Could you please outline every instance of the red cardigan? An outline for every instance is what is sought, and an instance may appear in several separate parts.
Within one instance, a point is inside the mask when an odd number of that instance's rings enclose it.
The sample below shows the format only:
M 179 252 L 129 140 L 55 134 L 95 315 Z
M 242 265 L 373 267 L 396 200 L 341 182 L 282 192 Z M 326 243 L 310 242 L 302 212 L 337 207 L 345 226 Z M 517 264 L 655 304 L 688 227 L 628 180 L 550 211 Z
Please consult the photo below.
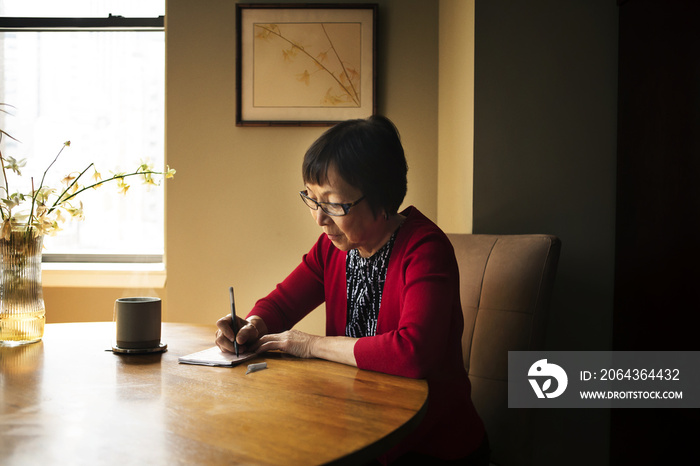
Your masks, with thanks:
M 471 387 L 463 365 L 461 338 L 464 325 L 460 302 L 458 269 L 452 246 L 445 234 L 432 222 L 412 206 L 401 213 L 407 217 L 397 234 L 389 261 L 378 318 L 376 336 L 360 338 L 354 348 L 354 354 L 359 368 L 408 377 L 427 379 L 429 387 L 428 409 L 425 417 L 418 429 L 381 459 L 390 461 L 406 451 L 413 450 L 447 459 L 463 457 L 475 450 L 482 440 L 485 429 L 470 399 Z M 326 301 L 326 335 L 331 336 L 344 336 L 347 312 L 346 275 L 346 253 L 337 249 L 324 233 L 298 267 L 266 297 L 258 301 L 249 315 L 259 315 L 273 334 L 289 329 L 311 311 Z

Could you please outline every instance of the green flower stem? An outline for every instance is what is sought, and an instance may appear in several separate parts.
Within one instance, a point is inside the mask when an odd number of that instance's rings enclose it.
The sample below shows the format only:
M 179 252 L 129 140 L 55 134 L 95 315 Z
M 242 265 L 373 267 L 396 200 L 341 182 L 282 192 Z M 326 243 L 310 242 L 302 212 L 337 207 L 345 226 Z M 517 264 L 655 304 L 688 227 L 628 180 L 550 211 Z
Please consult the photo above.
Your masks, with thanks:
M 32 177 L 32 191 L 33 191 L 31 204 L 30 213 L 27 224 L 28 232 L 31 227 L 34 214 L 34 209 L 36 201 L 36 197 L 43 186 L 46 175 L 49 170 L 59 157 L 64 149 L 68 144 L 65 142 L 54 159 L 49 165 L 44 172 L 38 190 L 34 190 L 33 181 Z
M 67 197 L 63 197 L 88 169 L 95 164 L 90 164 L 87 168 L 80 173 L 73 181 L 61 194 L 50 208 L 47 213 L 52 213 L 59 205 L 68 201 L 77 196 L 84 191 L 96 187 L 114 180 L 121 179 L 132 176 L 152 174 L 157 175 L 165 175 L 167 173 L 148 170 L 146 171 L 140 171 L 138 170 L 134 172 L 126 174 L 117 174 L 105 180 L 101 180 L 88 186 L 83 187 Z
M 90 163 L 64 190 L 58 197 L 48 212 L 49 213 L 53 212 L 58 205 L 62 204 L 78 194 L 84 190 L 84 189 L 79 190 L 74 193 L 70 196 L 65 199 L 62 199 L 65 194 L 74 186 L 87 170 L 94 166 L 94 163 Z M 91 186 L 97 186 L 93 185 Z
M 9 198 L 9 185 L 7 179 L 5 167 L 4 168 L 5 160 L 0 150 L 0 165 L 2 169 L 3 178 L 5 183 L 5 193 Z M 5 132 L 0 129 L 0 143 L 2 140 L 2 135 L 6 135 L 11 138 L 14 139 L 14 138 Z M 4 212 L 4 210 L 0 208 L 0 214 L 3 221 L 6 219 Z M 0 104 L 1 106 L 6 104 Z M 8 113 L 3 110 L 3 112 Z M 8 214 L 9 217 L 9 211 Z
M 0 166 L 2 166 L 3 180 L 4 178 L 6 196 L 10 197 L 9 196 L 9 187 L 8 183 L 5 169 L 4 165 L 5 161 L 0 151 Z M 2 141 L 2 137 L 6 136 L 18 142 L 18 140 L 0 128 L 0 142 Z M 0 112 L 4 113 L 9 114 L 3 107 L 3 106 L 15 108 L 11 105 L 6 103 L 0 103 Z M 0 214 L 3 221 L 6 219 L 4 212 L 4 210 L 0 209 Z M 8 211 L 8 216 L 10 214 Z
M 19 167 L 24 166 L 25 160 L 17 161 L 9 156 L 7 161 L 0 151 L 0 165 L 3 178 L 0 182 L 0 214 L 2 230 L 0 240 L 8 240 L 16 225 L 21 225 L 25 236 L 35 236 L 47 233 L 52 234 L 59 229 L 57 224 L 63 220 L 58 209 L 65 209 L 74 217 L 78 216 L 83 217 L 82 209 L 78 209 L 66 204 L 87 189 L 92 189 L 114 180 L 122 180 L 118 184 L 125 194 L 129 186 L 122 179 L 132 176 L 142 175 L 146 184 L 156 184 L 152 175 L 162 175 L 165 179 L 174 177 L 175 170 L 168 167 L 166 171 L 153 171 L 149 165 L 143 163 L 134 171 L 130 173 L 118 173 L 105 180 L 99 180 L 99 175 L 95 170 L 95 182 L 86 187 L 81 187 L 78 183 L 89 169 L 95 166 L 91 163 L 75 177 L 71 173 L 64 180 L 66 186 L 60 193 L 57 198 L 53 198 L 58 191 L 45 185 L 47 174 L 61 155 L 66 146 L 70 146 L 70 141 L 66 141 L 43 173 L 40 184 L 36 187 L 33 176 L 31 180 L 31 194 L 27 195 L 20 193 L 10 195 L 6 167 L 20 175 Z M 13 208 L 22 208 L 21 221 L 14 217 Z M 23 202 L 28 204 L 31 197 L 31 206 L 26 216 Z M 0 143 L 4 136 L 13 137 L 0 129 Z M 0 103 L 0 112 L 4 112 L 4 104 Z M 49 214 L 54 214 L 54 218 L 49 218 Z M 4 189 L 5 195 L 1 194 Z
M 6 172 L 4 165 L 5 161 L 0 151 L 0 166 L 2 167 L 2 171 L 3 177 L 5 184 L 5 192 L 9 199 L 9 187 L 7 179 Z M 0 214 L 2 217 L 2 221 L 6 220 L 5 214 L 4 213 L 4 209 L 0 208 Z M 8 211 L 8 217 L 10 213 Z

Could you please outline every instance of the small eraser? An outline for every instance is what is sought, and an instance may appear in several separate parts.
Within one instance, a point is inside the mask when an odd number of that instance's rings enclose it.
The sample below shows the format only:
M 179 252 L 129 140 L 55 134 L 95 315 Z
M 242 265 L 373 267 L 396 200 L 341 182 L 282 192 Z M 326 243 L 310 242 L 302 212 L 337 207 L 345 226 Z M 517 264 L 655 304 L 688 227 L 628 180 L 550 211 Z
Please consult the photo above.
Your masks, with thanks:
M 248 365 L 247 368 L 246 374 L 257 371 L 262 370 L 267 368 L 267 363 L 265 362 L 261 362 L 263 363 L 257 363 Z

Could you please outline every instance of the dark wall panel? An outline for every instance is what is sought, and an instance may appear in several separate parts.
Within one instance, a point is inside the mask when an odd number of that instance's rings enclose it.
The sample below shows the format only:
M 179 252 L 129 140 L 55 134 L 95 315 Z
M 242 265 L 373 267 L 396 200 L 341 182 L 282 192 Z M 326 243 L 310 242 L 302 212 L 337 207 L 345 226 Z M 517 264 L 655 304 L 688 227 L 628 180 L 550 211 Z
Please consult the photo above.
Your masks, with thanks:
M 700 315 L 698 302 L 700 249 L 698 238 L 700 212 L 700 26 L 700 2 L 693 0 L 629 0 L 620 4 L 618 177 L 614 330 L 613 346 L 617 350 L 699 350 Z M 613 410 L 611 421 L 611 465 L 696 464 L 700 457 L 695 446 L 700 434 L 700 416 L 696 410 L 640 410 Z
M 563 242 L 548 328 L 547 347 L 554 350 L 610 350 L 612 343 L 615 220 L 615 201 L 618 9 L 614 0 L 563 1 L 557 0 L 477 0 L 475 22 L 475 136 L 474 159 L 474 232 L 507 234 L 528 233 L 549 233 L 558 235 Z M 605 410 L 538 410 L 539 425 L 534 465 L 606 465 L 609 458 L 609 412 Z

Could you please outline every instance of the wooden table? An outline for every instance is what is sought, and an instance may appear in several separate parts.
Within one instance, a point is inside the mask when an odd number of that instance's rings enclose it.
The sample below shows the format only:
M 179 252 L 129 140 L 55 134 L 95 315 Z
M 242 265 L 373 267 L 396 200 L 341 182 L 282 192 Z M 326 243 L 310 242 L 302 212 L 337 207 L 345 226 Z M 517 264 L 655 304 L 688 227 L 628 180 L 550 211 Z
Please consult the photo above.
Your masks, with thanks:
M 164 323 L 162 341 L 168 345 L 168 351 L 162 354 L 118 355 L 109 351 L 114 335 L 114 323 L 47 324 L 44 341 L 21 347 L 0 347 L 0 465 L 75 465 L 270 464 L 359 464 L 387 450 L 418 425 L 425 412 L 428 388 L 425 381 L 391 376 L 324 361 L 299 359 L 282 353 L 269 353 L 249 363 L 267 361 L 268 369 L 245 375 L 247 363 L 232 369 L 178 364 L 177 357 L 213 346 L 214 326 Z

